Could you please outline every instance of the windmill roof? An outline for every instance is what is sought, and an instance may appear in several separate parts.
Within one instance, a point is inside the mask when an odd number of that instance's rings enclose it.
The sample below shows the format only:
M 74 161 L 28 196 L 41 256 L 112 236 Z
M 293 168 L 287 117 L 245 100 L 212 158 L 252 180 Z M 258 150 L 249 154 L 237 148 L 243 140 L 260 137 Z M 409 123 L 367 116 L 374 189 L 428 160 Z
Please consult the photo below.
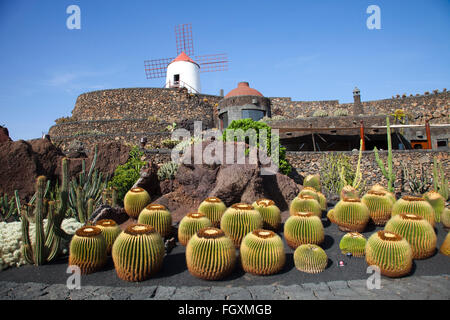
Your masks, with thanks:
M 175 59 L 171 61 L 171 63 L 179 61 L 184 61 L 193 63 L 199 66 L 196 62 L 194 62 L 183 50 Z
M 247 95 L 256 96 L 264 96 L 258 91 L 250 87 L 248 82 L 239 82 L 237 88 L 233 89 L 224 97 L 227 98 L 235 96 Z

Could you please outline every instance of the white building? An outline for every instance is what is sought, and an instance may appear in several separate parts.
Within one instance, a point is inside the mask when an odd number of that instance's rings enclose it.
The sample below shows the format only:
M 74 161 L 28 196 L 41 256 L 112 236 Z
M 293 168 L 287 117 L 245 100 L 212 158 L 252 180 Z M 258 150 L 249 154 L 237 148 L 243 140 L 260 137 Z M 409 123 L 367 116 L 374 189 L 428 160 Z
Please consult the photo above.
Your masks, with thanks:
M 195 62 L 183 51 L 179 56 L 174 59 L 167 67 L 166 83 L 165 88 L 183 87 L 187 88 L 188 92 L 193 93 L 201 93 L 200 78 L 199 74 L 200 72 L 200 66 Z

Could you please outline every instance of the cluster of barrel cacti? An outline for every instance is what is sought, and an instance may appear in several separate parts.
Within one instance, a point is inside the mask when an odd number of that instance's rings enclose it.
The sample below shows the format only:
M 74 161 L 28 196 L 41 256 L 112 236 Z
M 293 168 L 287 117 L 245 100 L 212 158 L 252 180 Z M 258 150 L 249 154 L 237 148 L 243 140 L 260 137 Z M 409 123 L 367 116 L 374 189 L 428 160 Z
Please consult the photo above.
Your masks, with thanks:
M 369 210 L 367 206 L 358 198 L 342 198 L 336 205 L 333 209 L 328 212 L 327 216 L 331 222 L 336 224 L 341 231 L 352 232 L 362 232 L 365 228 L 369 221 L 370 217 Z

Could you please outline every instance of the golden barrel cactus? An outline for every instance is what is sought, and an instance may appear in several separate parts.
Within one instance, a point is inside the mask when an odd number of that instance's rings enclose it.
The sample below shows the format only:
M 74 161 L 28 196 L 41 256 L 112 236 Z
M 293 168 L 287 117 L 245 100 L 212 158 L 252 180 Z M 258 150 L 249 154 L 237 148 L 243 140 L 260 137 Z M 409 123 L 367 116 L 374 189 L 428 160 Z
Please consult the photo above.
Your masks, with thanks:
M 138 223 L 141 224 L 145 224 L 154 227 L 157 232 L 164 238 L 170 236 L 172 232 L 172 218 L 171 214 L 168 209 L 164 206 L 159 204 L 150 204 L 143 209 L 139 216 Z
M 148 193 L 143 188 L 137 187 L 139 188 L 133 188 L 127 192 L 124 198 L 124 208 L 127 214 L 132 218 L 137 219 L 141 211 L 150 203 L 151 199 Z
M 356 198 L 344 198 L 336 204 L 333 210 L 332 217 L 331 221 L 337 225 L 341 231 L 352 232 L 361 232 L 364 230 L 370 219 L 369 210 L 366 205 Z
M 198 208 L 198 212 L 203 213 L 206 215 L 206 216 L 211 222 L 213 226 L 219 228 L 220 226 L 220 222 L 223 214 L 226 210 L 227 208 L 226 206 L 219 198 L 215 197 L 208 197 L 200 204 Z
M 317 217 L 321 218 L 322 214 L 322 212 L 321 207 L 319 203 L 313 196 L 307 195 L 298 195 L 298 196 L 294 198 L 291 202 L 290 207 L 290 215 L 292 215 L 296 212 L 310 212 L 314 213 Z
M 405 213 L 400 213 L 389 220 L 385 227 L 385 230 L 398 234 L 408 241 L 412 250 L 413 259 L 424 259 L 429 257 L 434 254 L 436 247 L 437 237 L 433 228 L 429 223 L 429 222 L 422 217 L 417 215 Z
M 371 235 L 367 241 L 365 250 L 366 256 L 366 261 L 369 266 L 374 265 L 378 266 L 382 275 L 390 277 L 400 277 L 410 273 L 412 266 L 412 250 L 410 244 L 398 234 L 392 232 L 381 230 Z
M 78 229 L 75 233 L 70 242 L 69 257 L 69 265 L 75 265 L 79 267 L 82 274 L 92 273 L 99 270 L 106 264 L 107 258 L 107 244 L 101 229 L 95 226 L 86 226 Z
M 281 222 L 281 213 L 279 208 L 275 205 L 274 201 L 267 199 L 261 199 L 256 201 L 251 205 L 260 213 L 263 220 L 263 228 L 276 231 L 280 228 Z
M 448 232 L 446 237 L 443 243 L 440 248 L 440 253 L 444 254 L 445 255 L 450 257 L 450 232 Z
M 353 232 L 345 234 L 342 238 L 339 244 L 339 245 L 341 252 L 341 253 L 346 254 L 351 253 L 353 257 L 354 256 L 357 257 L 361 257 L 365 255 L 365 248 L 367 240 L 366 239 L 363 235 L 357 232 Z
M 296 212 L 291 216 L 287 219 L 284 225 L 284 235 L 286 242 L 290 247 L 294 249 L 303 244 L 321 244 L 324 240 L 324 229 L 321 220 L 317 216 L 312 213 L 308 212 Z
M 315 189 L 317 191 L 321 191 L 321 188 L 320 175 L 308 175 L 304 178 L 303 182 L 303 186 L 306 187 L 311 187 Z
M 440 222 L 441 220 L 441 216 L 445 208 L 445 200 L 442 196 L 442 195 L 435 191 L 430 191 L 424 194 L 424 199 L 429 202 L 432 207 L 433 207 L 435 214 L 435 222 Z
M 126 281 L 143 281 L 149 278 L 158 272 L 162 268 L 165 251 L 164 243 L 160 234 L 151 226 L 144 224 L 132 224 L 125 229 L 117 238 L 113 245 L 112 252 L 112 256 L 116 271 L 119 278 Z
M 443 225 L 445 229 L 450 229 L 450 210 L 449 208 L 445 208 L 442 214 L 441 219 L 442 225 Z
M 243 203 L 232 204 L 232 206 L 226 210 L 222 217 L 220 225 L 226 236 L 230 238 L 238 249 L 241 243 L 243 238 L 250 232 L 257 229 L 261 229 L 263 226 L 263 220 L 260 213 L 254 209 L 251 205 Z
M 345 198 L 350 199 L 359 199 L 359 192 L 353 187 L 349 185 L 347 185 L 343 187 L 340 193 L 340 198 L 341 200 Z
M 390 219 L 393 205 L 391 198 L 387 196 L 386 192 L 378 191 L 369 191 L 361 198 L 361 202 L 365 204 L 369 210 L 370 218 L 374 221 L 375 225 L 383 226 Z
M 178 229 L 178 240 L 182 246 L 186 246 L 191 237 L 198 232 L 198 231 L 207 227 L 211 227 L 212 225 L 211 221 L 207 218 L 205 214 L 201 213 L 188 213 L 180 222 Z
M 392 211 L 392 216 L 402 213 L 409 213 L 418 215 L 424 218 L 434 227 L 435 225 L 435 213 L 433 208 L 425 199 L 421 197 L 409 196 L 404 196 L 397 200 L 393 206 Z
M 240 247 L 240 255 L 242 266 L 245 272 L 251 273 L 257 275 L 268 275 L 277 273 L 282 270 L 286 259 L 283 241 L 277 234 L 270 230 L 257 229 L 247 234 L 244 238 Z
M 221 230 L 213 227 L 209 227 L 199 230 L 189 241 L 186 248 L 186 261 L 189 272 L 196 277 L 207 280 L 216 280 L 224 278 L 232 272 L 235 267 L 236 261 L 237 260 L 235 247 L 233 241 L 225 235 L 225 233 Z
M 120 228 L 114 220 L 108 219 L 101 219 L 96 222 L 95 226 L 101 229 L 102 230 L 102 234 L 104 237 L 106 241 L 107 245 L 107 253 L 111 255 L 112 246 L 114 242 L 117 237 L 121 232 Z
M 296 249 L 294 253 L 294 263 L 297 269 L 303 272 L 316 274 L 324 271 L 328 264 L 328 258 L 324 250 L 318 246 L 313 244 L 303 244 Z

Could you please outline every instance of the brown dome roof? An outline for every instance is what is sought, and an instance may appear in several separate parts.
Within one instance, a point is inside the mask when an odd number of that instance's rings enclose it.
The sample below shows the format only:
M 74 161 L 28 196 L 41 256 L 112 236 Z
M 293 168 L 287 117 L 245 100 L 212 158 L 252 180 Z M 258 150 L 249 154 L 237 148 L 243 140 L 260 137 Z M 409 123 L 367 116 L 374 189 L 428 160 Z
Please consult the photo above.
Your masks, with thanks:
M 224 97 L 227 98 L 235 96 L 247 95 L 254 96 L 263 96 L 260 92 L 255 89 L 249 87 L 249 83 L 247 82 L 239 82 L 237 88 L 233 89 Z

